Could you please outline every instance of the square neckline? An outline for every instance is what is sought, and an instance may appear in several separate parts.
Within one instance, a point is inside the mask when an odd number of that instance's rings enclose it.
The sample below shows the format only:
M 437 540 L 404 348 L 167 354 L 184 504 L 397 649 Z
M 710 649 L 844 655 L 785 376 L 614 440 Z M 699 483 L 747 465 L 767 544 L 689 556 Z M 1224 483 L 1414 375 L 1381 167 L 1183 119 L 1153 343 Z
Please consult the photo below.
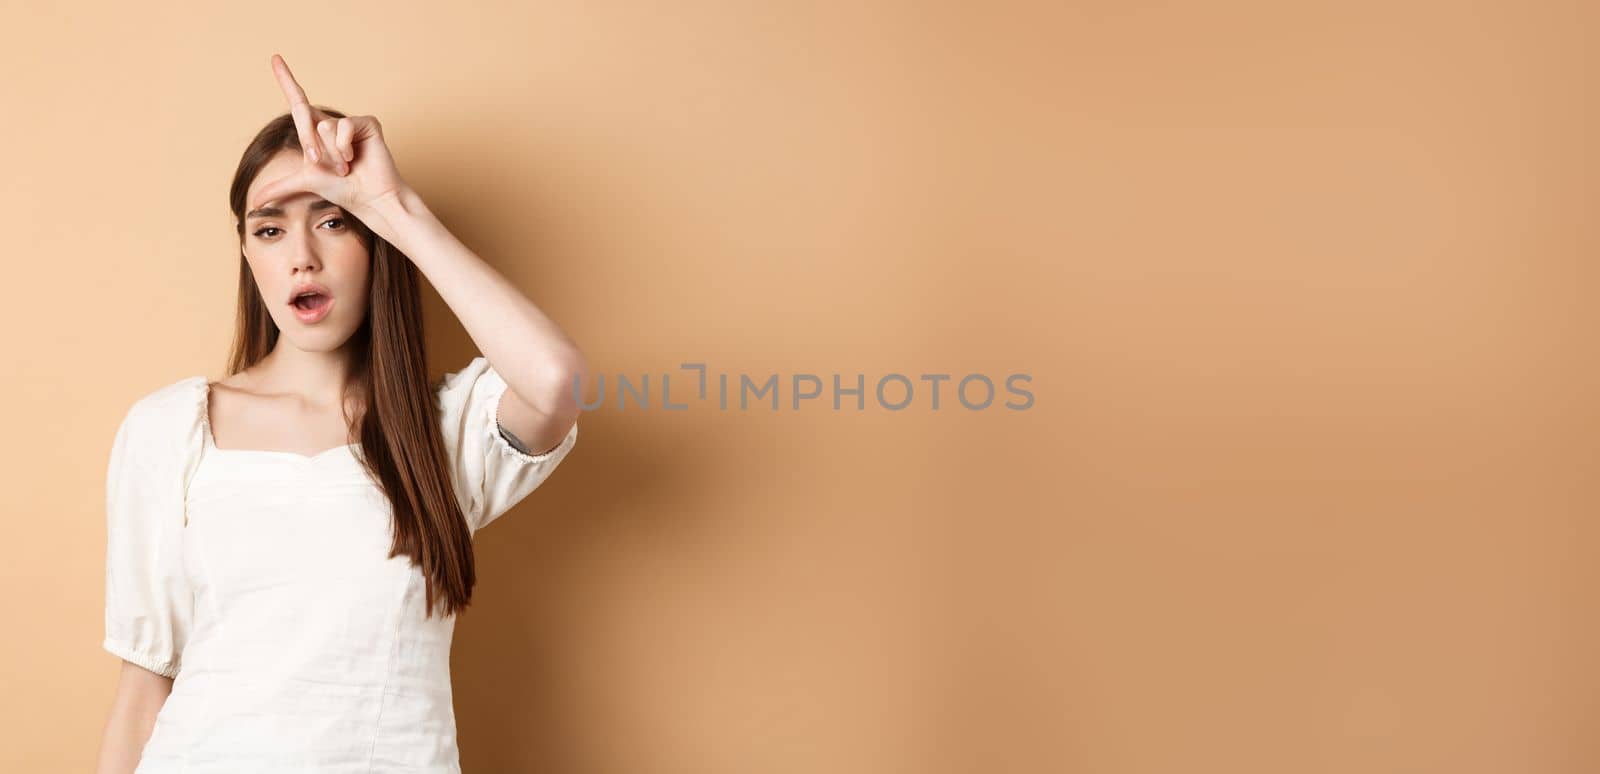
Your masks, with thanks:
M 203 441 L 206 451 L 230 455 L 265 455 L 287 457 L 307 462 L 311 462 L 342 451 L 353 451 L 362 447 L 359 442 L 345 444 L 333 447 L 308 455 L 293 451 L 283 450 L 223 448 L 217 445 L 212 431 L 210 417 L 210 397 L 212 382 L 204 374 L 193 377 L 198 381 L 200 395 L 198 405 L 202 429 Z

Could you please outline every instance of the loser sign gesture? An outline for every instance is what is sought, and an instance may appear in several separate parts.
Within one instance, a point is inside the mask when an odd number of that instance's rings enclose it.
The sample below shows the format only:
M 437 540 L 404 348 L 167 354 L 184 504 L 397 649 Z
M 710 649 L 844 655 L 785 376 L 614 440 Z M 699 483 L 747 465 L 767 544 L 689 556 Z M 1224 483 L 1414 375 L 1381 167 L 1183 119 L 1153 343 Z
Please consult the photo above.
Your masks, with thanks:
M 381 126 L 375 116 L 332 117 L 312 106 L 281 56 L 274 54 L 271 60 L 273 71 L 286 99 L 297 130 L 303 158 L 301 169 L 284 177 L 264 184 L 254 195 L 247 209 L 253 210 L 280 198 L 300 192 L 312 192 L 356 215 L 367 209 L 371 203 L 388 194 L 395 193 L 405 187 L 383 138 Z

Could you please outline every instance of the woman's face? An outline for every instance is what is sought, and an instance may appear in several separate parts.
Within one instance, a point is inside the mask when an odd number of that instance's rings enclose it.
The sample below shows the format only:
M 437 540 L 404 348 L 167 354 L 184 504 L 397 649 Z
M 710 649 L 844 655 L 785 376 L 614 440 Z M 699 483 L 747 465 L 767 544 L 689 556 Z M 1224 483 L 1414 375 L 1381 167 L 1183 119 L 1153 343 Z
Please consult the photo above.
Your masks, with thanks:
M 340 347 L 359 327 L 366 315 L 370 254 L 353 227 L 352 218 L 339 207 L 310 192 L 299 192 L 268 203 L 262 208 L 246 213 L 242 249 L 263 299 L 282 336 L 301 349 L 313 351 L 331 351 Z M 302 163 L 300 151 L 284 150 L 267 163 L 252 182 L 245 201 L 252 201 L 257 190 L 267 183 L 296 172 Z M 294 299 L 307 284 L 316 285 L 317 295 L 295 303 Z

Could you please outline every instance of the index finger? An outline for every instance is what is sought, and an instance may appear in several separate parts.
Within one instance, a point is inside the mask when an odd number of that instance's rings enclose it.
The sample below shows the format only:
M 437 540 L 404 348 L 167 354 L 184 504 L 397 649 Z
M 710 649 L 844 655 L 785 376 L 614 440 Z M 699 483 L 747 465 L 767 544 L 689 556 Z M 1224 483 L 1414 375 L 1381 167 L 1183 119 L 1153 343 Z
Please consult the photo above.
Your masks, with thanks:
M 290 111 L 296 126 L 298 136 L 303 152 L 313 161 L 318 161 L 316 139 L 313 133 L 314 119 L 313 110 L 309 103 L 303 90 L 294 78 L 285 61 L 279 54 L 273 54 L 272 63 L 275 76 L 289 104 Z

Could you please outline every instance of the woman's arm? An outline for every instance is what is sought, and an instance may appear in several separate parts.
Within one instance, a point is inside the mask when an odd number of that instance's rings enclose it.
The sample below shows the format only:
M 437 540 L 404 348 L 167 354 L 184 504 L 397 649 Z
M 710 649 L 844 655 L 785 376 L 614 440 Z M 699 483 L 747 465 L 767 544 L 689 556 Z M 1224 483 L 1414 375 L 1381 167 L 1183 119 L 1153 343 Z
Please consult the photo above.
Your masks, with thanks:
M 352 214 L 408 256 L 432 284 L 509 388 L 500 401 L 499 418 L 504 427 L 540 453 L 558 445 L 580 413 L 571 385 L 574 378 L 588 369 L 580 350 L 561 328 L 506 278 L 457 239 L 428 209 L 419 195 L 407 185 L 376 198 Z
M 173 680 L 124 660 L 121 667 L 116 693 L 103 732 L 98 761 L 95 770 L 96 774 L 131 774 L 137 767 L 144 747 L 152 732 L 157 714 L 164 705 L 172 689 Z

